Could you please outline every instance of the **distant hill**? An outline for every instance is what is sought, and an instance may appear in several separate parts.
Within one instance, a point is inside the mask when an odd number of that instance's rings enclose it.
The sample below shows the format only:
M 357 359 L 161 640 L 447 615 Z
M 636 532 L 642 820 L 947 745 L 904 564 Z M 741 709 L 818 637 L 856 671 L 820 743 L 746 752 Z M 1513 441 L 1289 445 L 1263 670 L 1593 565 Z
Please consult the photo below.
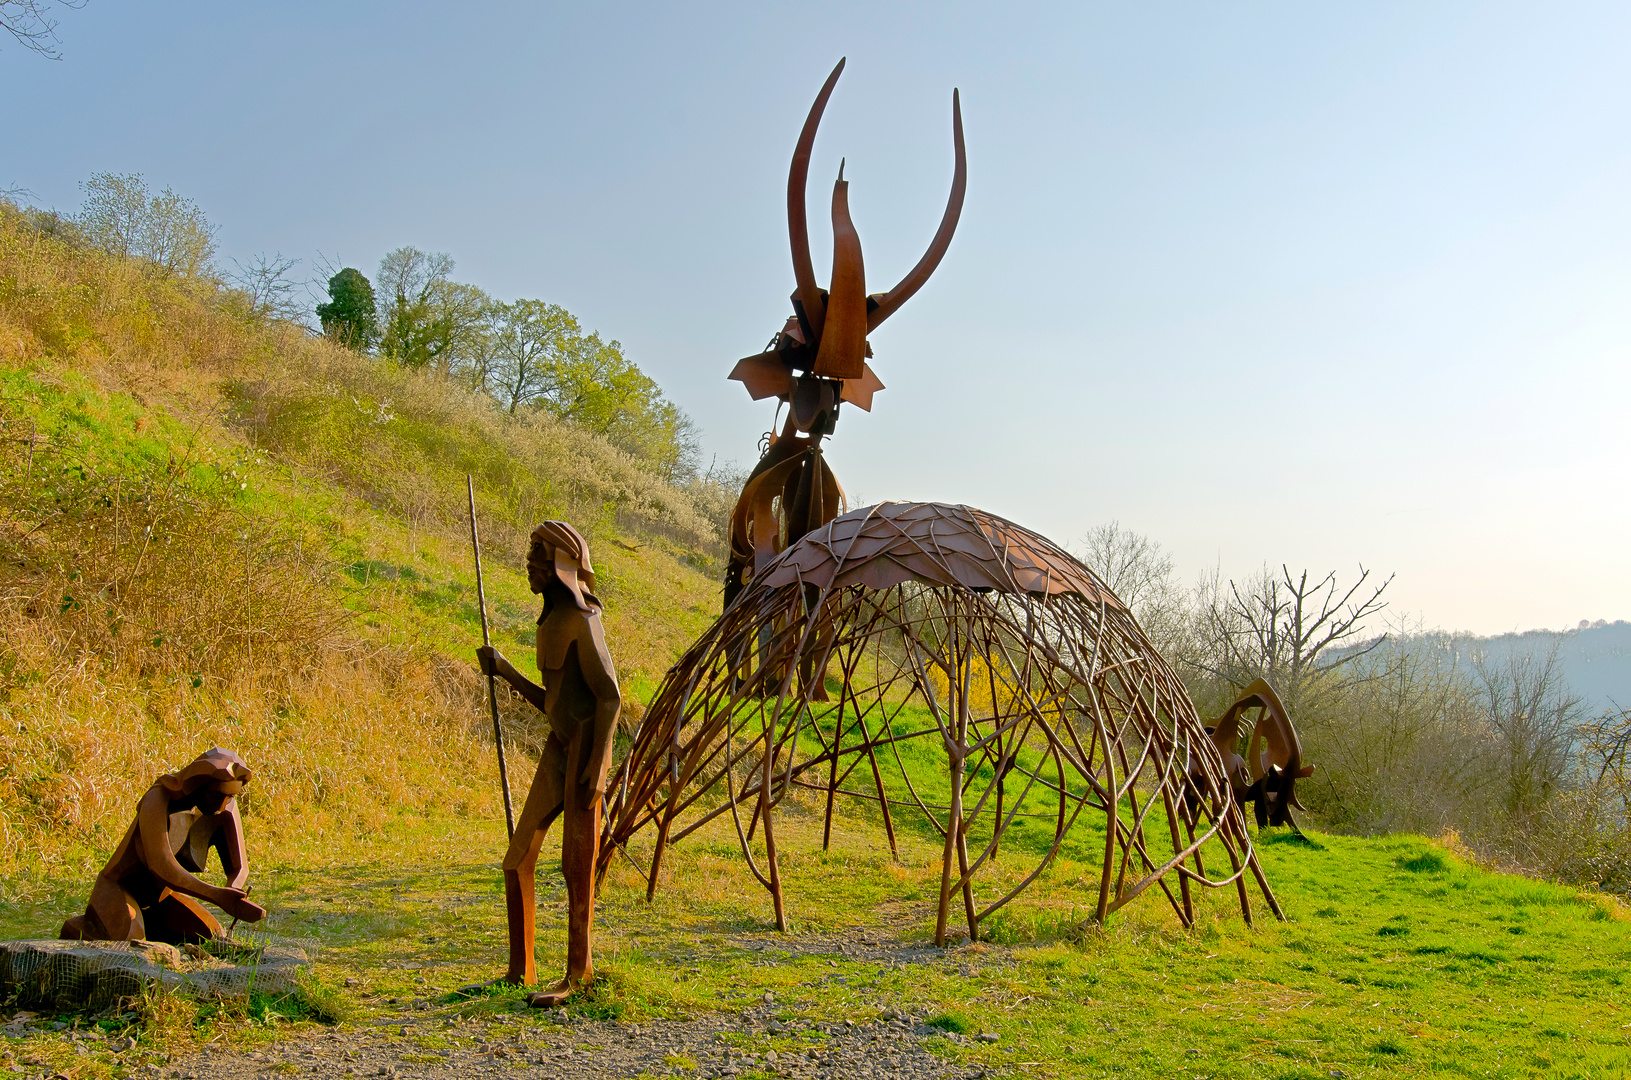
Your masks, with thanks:
M 1570 688 L 1584 698 L 1589 712 L 1596 713 L 1612 706 L 1631 707 L 1631 622 L 1620 620 L 1610 623 L 1601 621 L 1563 632 L 1537 630 L 1486 637 L 1438 632 L 1406 636 L 1406 644 L 1450 652 L 1458 666 L 1469 670 L 1480 655 L 1499 662 L 1515 654 L 1542 657 L 1557 643 L 1562 670 Z

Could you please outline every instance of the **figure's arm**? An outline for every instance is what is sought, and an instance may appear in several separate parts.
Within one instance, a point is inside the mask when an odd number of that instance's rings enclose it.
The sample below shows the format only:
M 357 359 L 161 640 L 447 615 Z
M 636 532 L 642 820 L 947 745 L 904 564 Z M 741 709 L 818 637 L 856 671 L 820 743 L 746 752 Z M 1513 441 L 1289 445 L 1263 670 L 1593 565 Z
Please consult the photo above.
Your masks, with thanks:
M 254 920 L 264 914 L 264 910 L 244 900 L 244 890 L 236 887 L 218 887 L 201 880 L 181 866 L 169 845 L 169 800 L 164 790 L 156 785 L 148 791 L 139 804 L 137 819 L 138 843 L 143 862 L 154 875 L 167 886 L 177 891 L 209 901 L 231 914 Z
M 596 699 L 592 749 L 580 779 L 591 786 L 593 800 L 597 801 L 604 795 L 616 728 L 621 706 L 621 697 L 614 668 L 604 641 L 600 616 L 585 618 L 578 642 L 578 659 L 585 683 Z
M 483 675 L 502 677 L 518 693 L 542 712 L 547 713 L 545 688 L 529 679 L 518 670 L 495 648 L 487 645 L 477 648 L 477 656 Z
M 246 888 L 248 868 L 241 817 L 235 799 L 229 797 L 216 815 L 217 827 L 214 837 L 214 843 L 229 887 L 242 889 Z
M 235 799 L 228 798 L 217 816 L 219 826 L 214 838 L 214 844 L 228 880 L 228 887 L 247 893 L 248 861 L 240 812 Z M 267 912 L 259 905 L 246 899 L 240 899 L 231 913 L 248 922 L 259 921 Z

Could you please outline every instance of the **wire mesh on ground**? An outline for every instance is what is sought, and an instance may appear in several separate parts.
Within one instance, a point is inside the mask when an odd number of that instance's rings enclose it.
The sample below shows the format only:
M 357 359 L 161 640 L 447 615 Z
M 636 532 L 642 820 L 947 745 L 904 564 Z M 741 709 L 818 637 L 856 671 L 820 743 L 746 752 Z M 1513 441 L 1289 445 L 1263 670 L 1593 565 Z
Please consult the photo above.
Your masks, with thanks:
M 180 946 L 142 940 L 107 941 L 29 940 L 0 942 L 0 1002 L 60 1010 L 115 1008 L 150 992 L 167 989 L 202 999 L 246 996 L 252 993 L 279 995 L 297 992 L 300 977 L 310 971 L 311 942 L 255 934 L 234 939 L 220 939 Z
M 969 934 L 1042 875 L 1073 831 L 1096 819 L 1103 827 L 1095 912 L 1100 921 L 1153 886 L 1163 891 L 1183 925 L 1194 925 L 1194 888 L 1235 887 L 1243 916 L 1251 921 L 1248 872 L 1277 917 L 1281 915 L 1225 776 L 1223 763 L 1179 680 L 1122 604 L 1089 569 L 1040 535 L 972 507 L 932 503 L 886 503 L 845 514 L 804 537 L 758 571 L 717 622 L 668 672 L 608 793 L 599 868 L 601 875 L 640 829 L 657 830 L 649 864 L 637 864 L 654 895 L 666 849 L 712 822 L 728 817 L 750 871 L 771 894 L 778 928 L 787 929 L 775 828 L 777 809 L 801 789 L 823 799 L 823 845 L 829 844 L 839 797 L 871 805 L 897 857 L 900 815 L 916 815 L 943 843 L 935 941 L 945 944 L 952 905 L 959 899 Z M 987 895 L 975 886 L 1000 855 L 1035 865 Z M 1015 821 L 1045 821 L 1047 836 L 1004 841 Z M 1222 854 L 1229 868 L 1208 871 L 1204 859 Z

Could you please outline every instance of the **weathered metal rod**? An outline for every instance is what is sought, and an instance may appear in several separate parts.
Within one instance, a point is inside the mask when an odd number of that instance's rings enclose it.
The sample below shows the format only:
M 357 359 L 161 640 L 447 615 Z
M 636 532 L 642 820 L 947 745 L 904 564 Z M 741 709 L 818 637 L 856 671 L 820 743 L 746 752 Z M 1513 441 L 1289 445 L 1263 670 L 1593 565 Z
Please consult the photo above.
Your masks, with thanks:
M 515 824 L 501 727 L 497 708 L 495 676 L 489 674 L 487 678 L 489 702 L 502 789 L 508 836 L 513 838 Z M 470 526 L 474 555 L 478 601 L 484 647 L 490 647 L 490 633 L 486 613 L 480 551 L 473 490 L 473 477 L 467 473 L 467 490 L 469 505 Z

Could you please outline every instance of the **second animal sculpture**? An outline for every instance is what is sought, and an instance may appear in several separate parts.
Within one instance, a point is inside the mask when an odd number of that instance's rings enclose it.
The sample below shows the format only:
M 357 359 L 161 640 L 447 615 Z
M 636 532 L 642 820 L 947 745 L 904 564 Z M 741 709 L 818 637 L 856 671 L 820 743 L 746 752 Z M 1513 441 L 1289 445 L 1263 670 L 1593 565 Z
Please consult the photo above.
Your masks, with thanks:
M 1261 677 L 1250 684 L 1222 716 L 1213 721 L 1206 730 L 1223 759 L 1235 798 L 1243 804 L 1252 804 L 1258 827 L 1288 825 L 1297 828 L 1290 808 L 1305 809 L 1295 796 L 1295 781 L 1313 776 L 1315 766 L 1302 764 L 1302 746 L 1289 716 L 1274 688 Z M 1244 757 L 1238 751 L 1245 714 L 1252 709 L 1262 710 L 1252 728 Z

